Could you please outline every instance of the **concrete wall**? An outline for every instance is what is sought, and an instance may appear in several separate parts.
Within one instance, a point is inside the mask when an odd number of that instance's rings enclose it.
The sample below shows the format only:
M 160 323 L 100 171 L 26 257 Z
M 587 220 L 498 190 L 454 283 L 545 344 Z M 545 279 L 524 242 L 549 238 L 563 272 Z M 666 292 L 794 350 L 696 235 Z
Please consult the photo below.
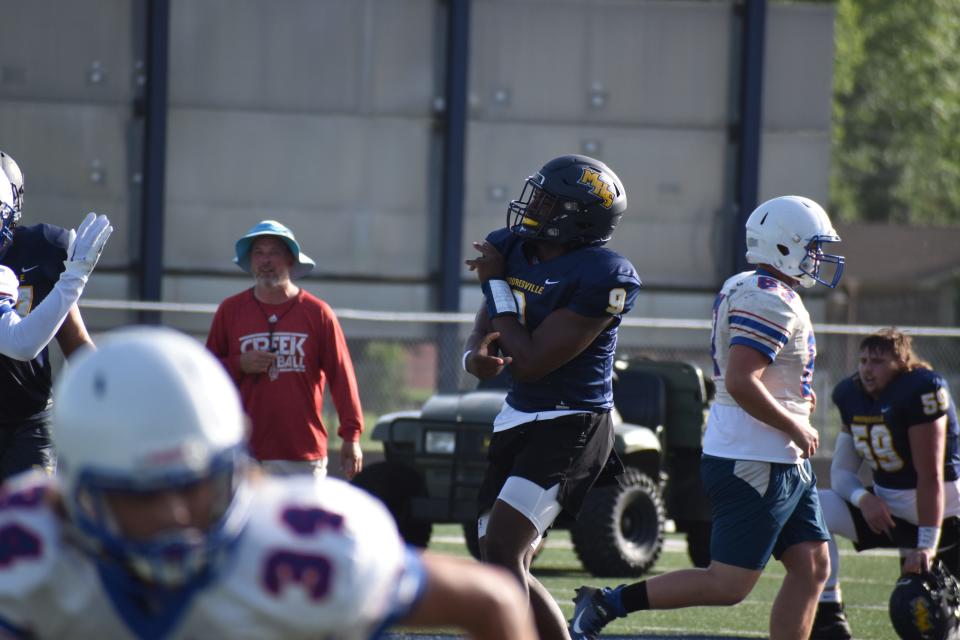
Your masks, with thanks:
M 291 226 L 319 268 L 303 284 L 338 307 L 413 311 L 431 309 L 437 274 L 445 4 L 434 0 L 175 0 L 171 1 L 164 298 L 171 301 L 216 302 L 249 283 L 231 263 L 233 241 L 260 218 L 277 218 Z M 617 170 L 627 189 L 630 207 L 611 245 L 632 259 L 652 293 L 641 298 L 638 314 L 707 316 L 713 291 L 725 277 L 731 243 L 730 183 L 738 37 L 733 3 L 672 0 L 474 0 L 472 10 L 467 172 L 463 251 L 470 254 L 469 243 L 504 222 L 507 201 L 519 194 L 523 179 L 552 156 L 573 151 L 599 156 Z M 133 105 L 142 88 L 142 0 L 0 0 L 0 10 L 17 25 L 0 42 L 0 147 L 18 159 L 27 176 L 25 222 L 46 221 L 72 227 L 88 209 L 109 213 L 117 229 L 87 296 L 127 299 L 137 258 L 140 130 Z M 768 12 L 761 198 L 792 191 L 826 201 L 834 17 L 831 7 L 771 4 Z M 463 268 L 463 309 L 476 308 L 480 292 Z M 201 328 L 202 320 L 182 318 L 185 328 Z

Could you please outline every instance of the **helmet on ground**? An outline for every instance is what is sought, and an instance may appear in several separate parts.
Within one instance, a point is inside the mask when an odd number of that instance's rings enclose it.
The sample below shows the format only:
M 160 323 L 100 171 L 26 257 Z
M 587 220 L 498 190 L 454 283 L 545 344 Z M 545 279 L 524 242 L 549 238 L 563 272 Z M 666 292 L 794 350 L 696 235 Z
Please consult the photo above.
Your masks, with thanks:
M 13 239 L 13 233 L 21 217 L 20 209 L 21 205 L 21 199 L 18 195 L 17 187 L 11 180 L 6 172 L 0 170 L 0 254 L 9 246 Z
M 927 574 L 907 574 L 899 578 L 889 600 L 889 614 L 894 628 L 899 637 L 904 640 L 957 640 L 960 635 L 960 589 L 955 579 L 938 560 Z
M 550 160 L 535 174 L 527 178 L 519 200 L 512 200 L 508 208 L 507 225 L 511 232 L 521 237 L 572 246 L 597 246 L 608 242 L 627 207 L 627 198 L 621 181 L 612 170 L 599 160 L 581 155 L 565 155 Z
M 243 480 L 245 420 L 237 390 L 221 364 L 197 340 L 169 329 L 142 327 L 108 333 L 95 349 L 76 355 L 57 381 L 51 431 L 58 456 L 58 471 L 71 526 L 84 548 L 93 555 L 123 566 L 144 581 L 169 586 L 179 585 L 202 573 L 237 539 L 246 521 L 247 489 Z M 211 499 L 209 525 L 202 531 L 189 527 L 169 529 L 136 541 L 119 528 L 109 497 L 185 490 L 209 481 Z
M 746 259 L 748 263 L 769 265 L 786 275 L 798 280 L 802 287 L 810 287 L 819 282 L 833 289 L 839 283 L 845 261 L 842 256 L 823 253 L 823 243 L 840 242 L 840 238 L 822 207 L 813 200 L 798 196 L 781 196 L 764 202 L 753 211 L 746 222 Z M 824 265 L 833 266 L 833 273 L 829 280 L 820 277 Z

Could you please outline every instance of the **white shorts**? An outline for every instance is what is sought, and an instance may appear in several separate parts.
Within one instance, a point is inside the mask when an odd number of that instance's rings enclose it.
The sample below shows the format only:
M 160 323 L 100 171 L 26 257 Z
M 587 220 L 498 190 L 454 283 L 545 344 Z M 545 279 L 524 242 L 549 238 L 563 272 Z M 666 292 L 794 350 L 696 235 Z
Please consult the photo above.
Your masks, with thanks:
M 556 498 L 559 490 L 559 485 L 555 485 L 549 489 L 544 489 L 538 485 L 524 478 L 516 476 L 510 476 L 504 484 L 499 495 L 498 499 L 508 504 L 526 517 L 536 527 L 538 534 L 530 546 L 536 548 L 539 544 L 545 531 L 551 526 L 561 510 L 561 506 Z M 489 512 L 485 512 L 478 520 L 478 538 L 484 538 L 489 517 Z

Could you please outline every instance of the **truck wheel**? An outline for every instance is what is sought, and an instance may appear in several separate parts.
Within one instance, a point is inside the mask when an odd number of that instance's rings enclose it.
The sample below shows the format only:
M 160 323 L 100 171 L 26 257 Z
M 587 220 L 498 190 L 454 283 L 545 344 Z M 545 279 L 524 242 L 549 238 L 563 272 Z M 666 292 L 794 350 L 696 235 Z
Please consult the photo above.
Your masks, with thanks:
M 695 567 L 703 568 L 708 566 L 711 561 L 710 550 L 710 546 L 712 523 L 708 522 L 696 522 L 688 524 L 686 539 L 687 539 L 688 555 L 691 561 Z
M 644 574 L 653 567 L 662 550 L 665 512 L 658 486 L 651 478 L 635 468 L 628 467 L 622 480 L 623 488 L 616 484 L 595 488 L 588 494 L 578 519 L 570 533 L 575 550 L 585 569 L 597 577 L 632 577 Z
M 366 467 L 353 478 L 352 484 L 366 491 L 379 499 L 385 504 L 395 520 L 399 531 L 405 542 L 411 545 L 424 548 L 428 545 L 432 531 L 432 523 L 415 519 L 412 514 L 412 501 L 414 497 L 426 496 L 426 486 L 424 481 L 416 471 L 403 465 L 387 462 L 380 462 Z

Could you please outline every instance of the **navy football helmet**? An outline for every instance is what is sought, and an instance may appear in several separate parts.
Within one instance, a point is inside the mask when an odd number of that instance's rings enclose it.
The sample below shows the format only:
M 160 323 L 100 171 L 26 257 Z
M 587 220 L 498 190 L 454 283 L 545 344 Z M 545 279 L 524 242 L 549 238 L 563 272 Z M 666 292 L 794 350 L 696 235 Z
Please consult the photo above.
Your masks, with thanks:
M 960 636 L 960 589 L 956 580 L 944 567 L 940 562 L 936 561 L 930 571 L 925 574 L 908 574 L 899 578 L 889 600 L 889 614 L 894 628 L 899 637 L 904 640 L 958 640 Z
M 528 239 L 551 242 L 573 247 L 602 245 L 608 241 L 627 207 L 627 198 L 621 181 L 612 170 L 599 160 L 581 155 L 565 155 L 550 160 L 535 174 L 527 178 L 519 199 L 510 202 L 507 217 L 507 227 L 516 235 Z
M 0 168 L 6 179 L 0 187 L 0 202 L 2 206 L 0 210 L 0 252 L 6 249 L 12 241 L 14 230 L 20 220 L 23 202 L 24 188 L 23 174 L 14 159 L 4 152 L 0 150 Z

